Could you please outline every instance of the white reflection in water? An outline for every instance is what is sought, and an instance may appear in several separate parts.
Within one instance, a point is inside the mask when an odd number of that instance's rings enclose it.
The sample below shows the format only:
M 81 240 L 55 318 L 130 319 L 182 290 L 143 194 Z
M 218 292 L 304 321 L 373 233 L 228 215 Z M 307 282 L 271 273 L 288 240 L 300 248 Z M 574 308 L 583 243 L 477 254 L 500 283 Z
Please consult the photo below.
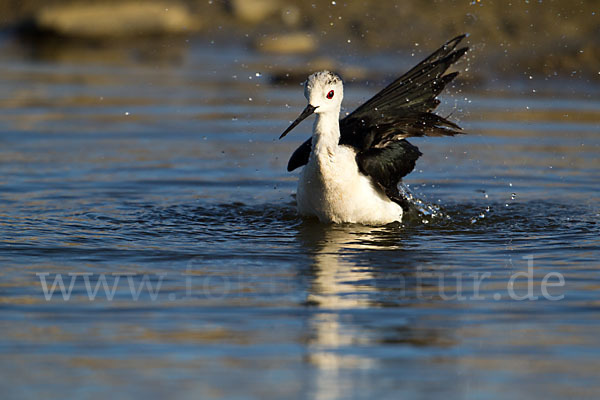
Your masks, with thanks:
M 318 242 L 315 246 L 313 279 L 307 300 L 325 311 L 313 315 L 309 323 L 311 335 L 307 344 L 309 351 L 308 361 L 319 369 L 314 375 L 314 399 L 331 399 L 345 397 L 353 393 L 352 382 L 346 382 L 340 375 L 340 371 L 345 368 L 357 370 L 375 368 L 375 359 L 371 357 L 345 354 L 338 350 L 345 346 L 356 345 L 360 337 L 365 338 L 364 332 L 359 332 L 359 326 L 342 323 L 340 314 L 334 310 L 362 308 L 369 307 L 369 297 L 376 289 L 372 286 L 356 284 L 357 282 L 375 278 L 370 271 L 358 267 L 344 256 L 345 250 L 366 250 L 375 247 L 365 244 L 373 239 L 372 227 L 358 226 L 345 227 L 329 226 L 320 231 L 321 237 L 317 236 Z

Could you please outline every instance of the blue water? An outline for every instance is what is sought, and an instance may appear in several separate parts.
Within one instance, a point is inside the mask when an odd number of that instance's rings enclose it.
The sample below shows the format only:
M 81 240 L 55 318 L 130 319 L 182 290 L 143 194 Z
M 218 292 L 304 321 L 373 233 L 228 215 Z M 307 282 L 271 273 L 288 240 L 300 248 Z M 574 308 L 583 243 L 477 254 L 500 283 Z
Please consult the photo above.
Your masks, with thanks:
M 311 124 L 306 122 L 281 142 L 276 138 L 305 105 L 300 85 L 272 85 L 268 70 L 284 62 L 236 47 L 216 51 L 201 46 L 184 49 L 179 62 L 156 61 L 99 63 L 68 51 L 49 58 L 32 58 L 9 45 L 0 59 L 0 385 L 4 398 L 226 398 L 230 399 L 359 398 L 596 398 L 600 391 L 597 375 L 600 365 L 600 205 L 600 114 L 599 87 L 566 83 L 534 96 L 520 84 L 508 83 L 501 89 L 479 85 L 469 92 L 469 81 L 445 95 L 442 110 L 464 126 L 467 136 L 412 140 L 425 153 L 405 182 L 425 213 L 410 215 L 404 223 L 374 228 L 355 225 L 325 225 L 296 217 L 294 199 L 296 175 L 284 171 L 289 155 L 308 134 Z M 366 86 L 357 82 L 346 87 L 348 110 L 379 88 L 376 78 Z M 58 286 L 51 290 L 56 278 L 63 279 L 66 300 Z M 386 76 L 388 69 L 374 72 L 374 76 Z

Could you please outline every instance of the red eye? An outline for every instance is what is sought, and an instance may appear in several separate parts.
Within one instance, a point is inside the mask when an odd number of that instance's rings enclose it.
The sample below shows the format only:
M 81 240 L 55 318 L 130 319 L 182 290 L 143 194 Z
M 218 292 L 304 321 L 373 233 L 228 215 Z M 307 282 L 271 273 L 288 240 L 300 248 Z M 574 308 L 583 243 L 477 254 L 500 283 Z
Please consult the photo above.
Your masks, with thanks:
M 332 99 L 334 95 L 334 90 L 330 90 L 327 95 L 326 97 L 329 99 Z

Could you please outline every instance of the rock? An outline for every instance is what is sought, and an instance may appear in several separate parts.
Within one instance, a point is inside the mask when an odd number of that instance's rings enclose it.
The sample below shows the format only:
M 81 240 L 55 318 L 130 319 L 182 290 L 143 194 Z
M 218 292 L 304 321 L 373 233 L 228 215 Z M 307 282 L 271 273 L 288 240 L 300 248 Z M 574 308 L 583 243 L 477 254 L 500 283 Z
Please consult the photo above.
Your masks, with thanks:
M 278 0 L 230 0 L 229 4 L 229 8 L 234 17 L 245 22 L 252 23 L 257 23 L 271 16 L 281 8 Z
M 298 32 L 296 33 L 270 35 L 260 38 L 255 45 L 258 50 L 271 53 L 287 54 L 308 53 L 317 49 L 317 41 L 311 34 Z
M 120 2 L 122 3 L 98 4 L 69 4 L 45 7 L 40 10 L 34 17 L 34 24 L 37 29 L 44 32 L 51 32 L 63 36 L 72 37 L 95 38 L 125 36 L 136 36 L 166 34 L 178 34 L 193 31 L 199 29 L 199 24 L 186 7 L 178 3 L 156 2 Z

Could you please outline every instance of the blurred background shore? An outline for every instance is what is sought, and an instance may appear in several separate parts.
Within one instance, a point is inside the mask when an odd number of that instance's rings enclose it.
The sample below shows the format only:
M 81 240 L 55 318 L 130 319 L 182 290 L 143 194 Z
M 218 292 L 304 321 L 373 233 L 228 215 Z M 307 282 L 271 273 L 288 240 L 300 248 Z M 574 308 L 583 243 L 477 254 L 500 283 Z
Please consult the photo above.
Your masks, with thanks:
M 318 66 L 329 67 L 332 63 L 326 55 L 342 51 L 366 55 L 379 52 L 430 50 L 457 34 L 469 32 L 473 57 L 478 57 L 479 69 L 467 76 L 474 78 L 496 76 L 517 78 L 539 73 L 551 77 L 580 75 L 596 81 L 600 80 L 600 26 L 598 1 L 579 2 L 575 8 L 570 0 L 520 0 L 511 2 L 483 0 L 399 1 L 384 0 L 375 2 L 274 0 L 214 0 L 136 1 L 6 0 L 0 3 L 0 26 L 5 41 L 16 40 L 34 49 L 37 57 L 58 57 L 68 49 L 84 54 L 86 49 L 98 50 L 119 47 L 138 50 L 151 42 L 150 52 L 156 52 L 159 46 L 168 56 L 195 37 L 246 45 L 258 52 L 281 54 L 312 54 Z M 361 71 L 349 71 L 352 76 Z

